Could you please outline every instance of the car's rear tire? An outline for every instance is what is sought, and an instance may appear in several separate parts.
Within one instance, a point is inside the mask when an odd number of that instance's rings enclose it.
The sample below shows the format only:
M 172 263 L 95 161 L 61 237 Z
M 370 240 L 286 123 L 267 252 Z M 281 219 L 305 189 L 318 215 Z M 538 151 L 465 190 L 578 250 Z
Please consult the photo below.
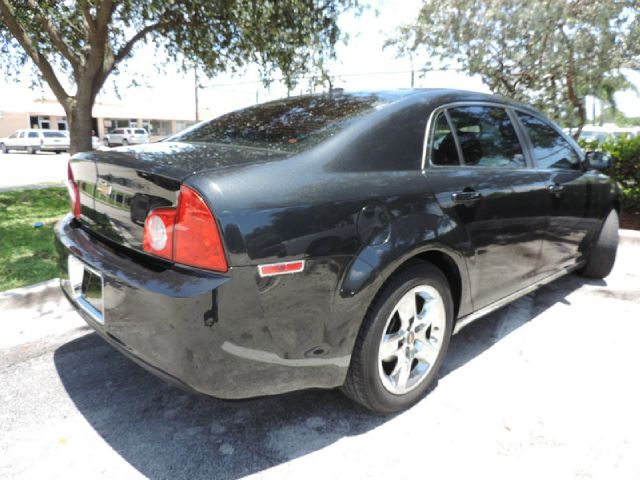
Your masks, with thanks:
M 110 147 L 110 142 L 108 138 L 104 138 L 103 141 L 104 146 L 109 147 Z
M 4 154 L 8 153 L 8 149 L 7 149 L 6 145 L 2 144 L 0 144 L 0 152 L 2 152 Z
M 405 409 L 420 399 L 434 380 L 446 354 L 453 326 L 453 303 L 448 282 L 442 272 L 430 263 L 415 260 L 392 276 L 377 294 L 367 312 L 357 337 L 343 390 L 346 395 L 370 410 L 381 413 L 389 413 Z
M 601 230 L 591 251 L 587 263 L 578 273 L 583 276 L 590 278 L 596 278 L 601 279 L 607 277 L 610 273 L 615 263 L 619 238 L 618 230 L 619 228 L 619 219 L 616 210 L 611 210 L 603 224 Z

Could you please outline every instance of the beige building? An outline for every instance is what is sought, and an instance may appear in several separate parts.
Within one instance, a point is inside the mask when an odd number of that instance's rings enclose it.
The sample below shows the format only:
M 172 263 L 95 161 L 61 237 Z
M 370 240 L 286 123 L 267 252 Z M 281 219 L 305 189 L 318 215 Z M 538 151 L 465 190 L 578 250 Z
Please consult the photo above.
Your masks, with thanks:
M 149 132 L 151 141 L 157 140 L 179 131 L 195 123 L 188 113 L 176 111 L 171 111 L 161 105 L 153 105 L 143 108 L 115 104 L 95 103 L 93 110 L 93 128 L 100 140 L 111 128 L 138 127 L 143 127 Z M 38 99 L 27 102 L 9 102 L 5 99 L 0 99 L 0 137 L 8 136 L 18 129 L 33 128 L 60 130 L 68 130 L 64 109 L 57 101 L 48 99 Z

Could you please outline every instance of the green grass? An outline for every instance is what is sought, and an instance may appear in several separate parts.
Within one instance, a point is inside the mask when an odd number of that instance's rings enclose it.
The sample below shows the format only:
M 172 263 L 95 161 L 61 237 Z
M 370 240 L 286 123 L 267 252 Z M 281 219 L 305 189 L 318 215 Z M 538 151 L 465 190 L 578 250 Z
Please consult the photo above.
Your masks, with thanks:
M 46 188 L 48 189 L 0 192 L 0 291 L 44 281 L 58 276 L 54 243 L 53 227 L 56 221 L 69 211 L 68 192 L 63 188 Z M 33 224 L 39 221 L 44 222 L 44 227 L 34 229 Z

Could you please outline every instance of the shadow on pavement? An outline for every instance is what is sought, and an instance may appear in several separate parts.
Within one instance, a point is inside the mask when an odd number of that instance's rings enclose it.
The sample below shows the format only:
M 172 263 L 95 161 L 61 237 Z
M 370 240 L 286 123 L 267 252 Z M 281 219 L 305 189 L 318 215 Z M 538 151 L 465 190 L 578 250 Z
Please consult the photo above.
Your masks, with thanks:
M 54 357 L 56 367 L 64 386 L 80 412 L 92 426 L 119 455 L 144 475 L 151 478 L 235 478 L 257 472 L 326 447 L 345 437 L 361 434 L 377 427 L 394 417 L 373 415 L 354 404 L 338 391 L 316 390 L 242 401 L 224 401 L 186 393 L 158 379 L 129 360 L 92 333 L 65 344 L 56 351 Z M 533 319 L 556 302 L 567 302 L 566 297 L 584 284 L 605 285 L 602 281 L 588 281 L 571 274 L 472 324 L 452 339 L 448 356 L 443 367 L 441 378 L 467 363 L 510 333 Z

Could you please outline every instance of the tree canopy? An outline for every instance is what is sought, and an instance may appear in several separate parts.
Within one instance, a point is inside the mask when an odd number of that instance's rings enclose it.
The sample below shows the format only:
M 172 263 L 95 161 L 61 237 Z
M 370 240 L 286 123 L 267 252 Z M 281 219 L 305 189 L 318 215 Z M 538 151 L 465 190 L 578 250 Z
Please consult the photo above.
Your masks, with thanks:
M 492 91 L 519 101 L 531 103 L 563 122 L 581 128 L 586 122 L 585 97 L 591 94 L 610 102 L 614 91 L 628 86 L 623 74 L 623 69 L 640 70 L 640 28 L 638 0 L 426 0 L 415 22 L 402 27 L 397 38 L 388 43 L 396 46 L 400 52 L 426 51 L 431 59 L 423 68 L 446 67 L 459 69 L 470 74 L 478 74 Z
M 136 45 L 143 41 L 152 42 L 160 52 L 159 63 L 169 60 L 191 66 L 196 64 L 210 77 L 221 71 L 235 70 L 251 63 L 259 64 L 264 79 L 279 71 L 290 88 L 295 82 L 296 77 L 316 68 L 334 55 L 334 47 L 340 35 L 336 20 L 343 10 L 357 6 L 357 0 L 135 0 L 0 0 L 0 66 L 9 77 L 29 66 L 35 66 L 36 75 L 48 85 L 65 110 L 71 133 L 71 152 L 90 149 L 91 112 L 95 99 L 109 75 L 118 70 L 131 55 Z

